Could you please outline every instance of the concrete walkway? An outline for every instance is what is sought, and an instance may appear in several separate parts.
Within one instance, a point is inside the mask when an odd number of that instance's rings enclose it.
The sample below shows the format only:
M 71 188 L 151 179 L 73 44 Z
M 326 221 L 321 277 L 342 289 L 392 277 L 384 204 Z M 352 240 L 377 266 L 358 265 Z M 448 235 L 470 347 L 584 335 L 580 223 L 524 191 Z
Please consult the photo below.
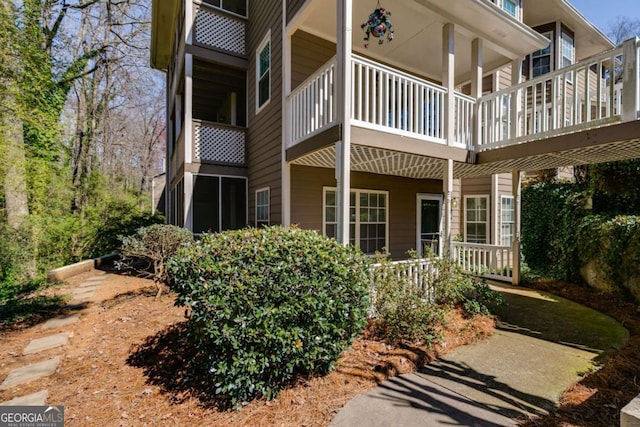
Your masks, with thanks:
M 412 427 L 417 426 L 515 426 L 519 419 L 545 414 L 556 405 L 562 392 L 592 368 L 604 350 L 621 346 L 628 338 L 628 331 L 612 319 L 598 312 L 556 296 L 527 289 L 492 283 L 493 288 L 502 292 L 509 305 L 497 309 L 500 320 L 496 333 L 488 339 L 473 345 L 461 347 L 417 372 L 389 379 L 368 393 L 357 396 L 340 411 L 331 423 L 333 427 L 380 426 Z

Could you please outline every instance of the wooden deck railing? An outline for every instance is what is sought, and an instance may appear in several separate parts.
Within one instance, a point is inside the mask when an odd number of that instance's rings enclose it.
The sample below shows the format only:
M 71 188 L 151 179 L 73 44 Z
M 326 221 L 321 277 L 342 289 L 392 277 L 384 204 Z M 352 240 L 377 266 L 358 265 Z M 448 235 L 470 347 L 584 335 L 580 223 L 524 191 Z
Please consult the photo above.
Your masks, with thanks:
M 456 260 L 464 271 L 471 274 L 503 281 L 510 281 L 512 276 L 514 256 L 511 246 L 500 246 L 481 244 L 457 242 L 451 242 L 451 255 L 452 259 Z
M 486 95 L 478 100 L 478 115 L 480 122 L 481 138 L 475 145 L 477 151 L 485 150 L 518 143 L 587 129 L 622 120 L 622 98 L 624 89 L 622 83 L 622 72 L 625 60 L 622 47 L 618 47 L 556 71 L 543 75 L 507 89 Z M 634 78 L 637 85 L 638 74 L 636 69 Z
M 351 112 L 352 123 L 357 126 L 393 133 L 446 145 L 444 115 L 446 89 L 430 82 L 358 56 L 354 55 L 351 62 L 352 82 Z M 335 71 L 336 61 L 335 56 L 293 90 L 289 96 L 292 129 L 291 138 L 291 146 L 319 132 L 324 128 L 335 124 L 336 99 L 335 94 Z M 472 98 L 455 92 L 454 97 L 454 140 L 451 145 L 470 147 L 472 131 L 472 118 L 475 102 Z

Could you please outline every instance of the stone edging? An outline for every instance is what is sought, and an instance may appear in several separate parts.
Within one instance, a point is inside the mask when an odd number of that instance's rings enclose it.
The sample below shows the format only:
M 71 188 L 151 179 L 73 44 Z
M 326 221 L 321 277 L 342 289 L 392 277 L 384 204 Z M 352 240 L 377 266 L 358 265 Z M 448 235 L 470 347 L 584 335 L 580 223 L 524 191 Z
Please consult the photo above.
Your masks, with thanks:
M 640 427 L 640 395 L 639 395 L 623 408 L 621 412 L 620 427 Z
M 81 261 L 77 263 L 65 266 L 50 270 L 47 273 L 47 281 L 52 282 L 63 280 L 76 275 L 93 270 L 107 263 L 117 259 L 120 255 L 116 253 L 112 253 L 104 256 L 92 259 Z

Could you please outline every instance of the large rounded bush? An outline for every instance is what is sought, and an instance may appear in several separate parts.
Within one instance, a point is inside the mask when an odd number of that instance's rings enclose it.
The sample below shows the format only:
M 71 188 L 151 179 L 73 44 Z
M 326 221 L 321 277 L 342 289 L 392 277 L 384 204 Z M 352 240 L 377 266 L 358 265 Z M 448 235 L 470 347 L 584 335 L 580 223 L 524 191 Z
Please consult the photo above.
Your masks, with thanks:
M 190 367 L 198 372 L 194 377 L 202 381 L 203 375 L 216 386 L 214 393 L 228 398 L 235 407 L 259 395 L 273 399 L 282 386 L 299 374 L 326 373 L 342 351 L 364 327 L 368 303 L 369 261 L 357 248 L 343 246 L 312 231 L 275 226 L 257 229 L 245 229 L 204 236 L 199 241 L 180 250 L 170 262 L 173 289 L 178 295 L 177 304 L 190 307 L 189 337 L 199 354 Z

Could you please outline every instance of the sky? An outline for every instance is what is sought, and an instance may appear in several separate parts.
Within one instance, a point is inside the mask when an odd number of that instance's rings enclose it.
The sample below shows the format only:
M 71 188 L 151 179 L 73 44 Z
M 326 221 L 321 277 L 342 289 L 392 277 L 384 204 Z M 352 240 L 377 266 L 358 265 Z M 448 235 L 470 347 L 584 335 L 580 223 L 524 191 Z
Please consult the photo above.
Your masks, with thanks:
M 607 33 L 610 26 L 618 16 L 624 16 L 633 19 L 640 19 L 640 0 L 569 0 L 569 2 L 578 10 L 592 23 L 604 32 Z

